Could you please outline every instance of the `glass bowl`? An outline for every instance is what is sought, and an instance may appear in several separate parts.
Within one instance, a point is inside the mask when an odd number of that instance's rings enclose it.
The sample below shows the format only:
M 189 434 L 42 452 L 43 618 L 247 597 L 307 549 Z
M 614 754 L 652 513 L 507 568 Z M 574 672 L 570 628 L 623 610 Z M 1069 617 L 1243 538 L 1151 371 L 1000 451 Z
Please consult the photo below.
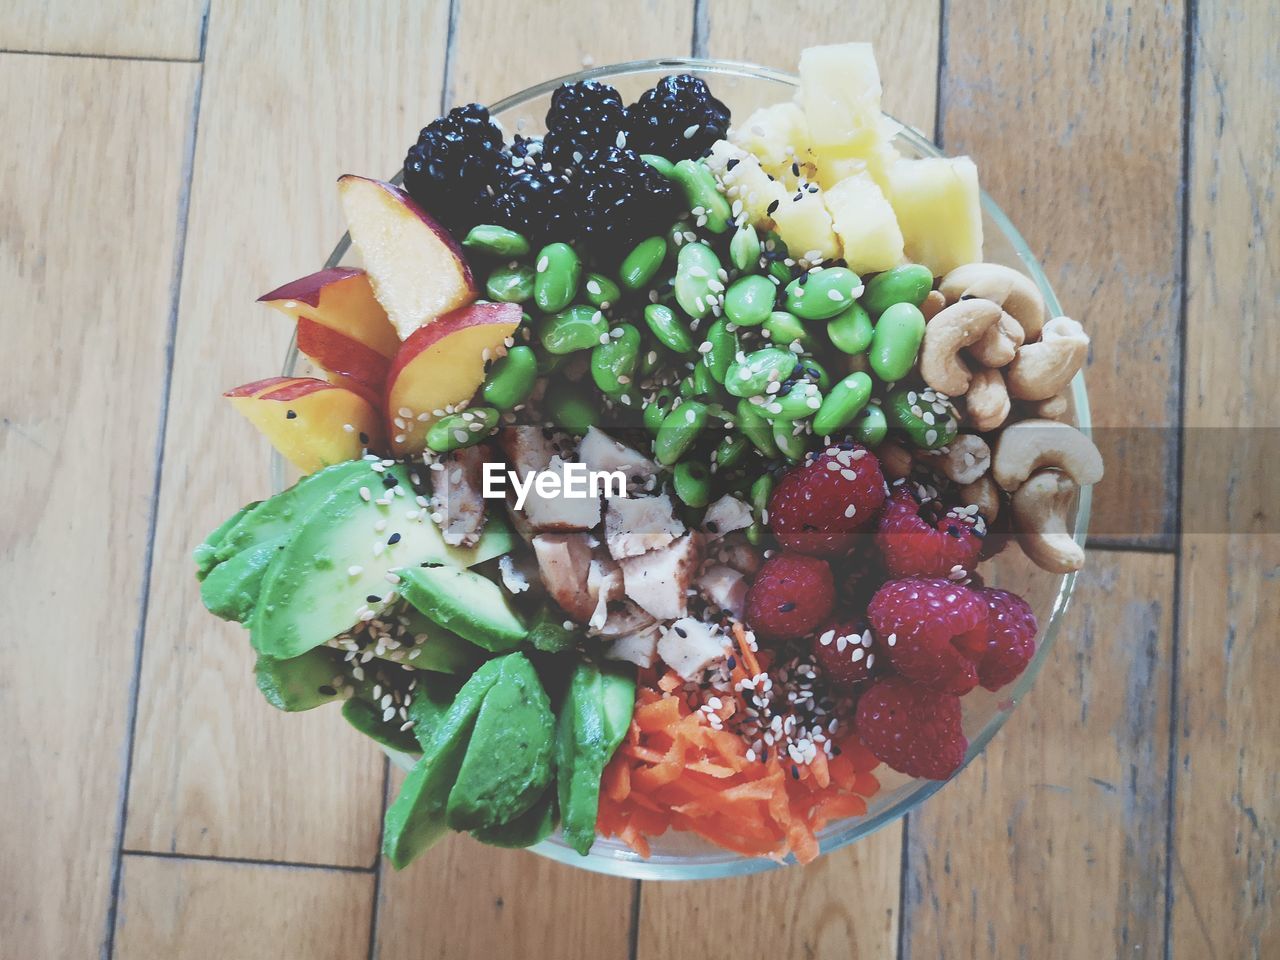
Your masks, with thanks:
M 672 58 L 602 66 L 535 85 L 494 104 L 490 111 L 509 137 L 516 133 L 540 135 L 552 92 L 562 83 L 596 79 L 615 85 L 628 103 L 667 74 L 690 72 L 703 78 L 739 121 L 756 108 L 791 98 L 798 81 L 794 75 L 750 64 L 715 60 Z M 1034 568 L 1014 546 L 982 566 L 987 583 L 1019 592 L 1031 605 L 1042 625 L 1035 658 L 1017 682 L 993 695 L 979 687 L 963 699 L 963 726 L 970 743 L 964 766 L 981 753 L 1031 687 L 1060 628 L 1076 577 L 1052 575 Z M 703 879 L 748 874 L 777 868 L 793 862 L 746 857 L 717 848 L 691 834 L 670 832 L 652 841 L 651 857 L 644 860 L 619 841 L 600 839 L 583 858 L 554 836 L 530 849 L 537 854 L 579 868 L 617 876 L 642 879 Z M 898 819 L 941 789 L 945 782 L 910 778 L 881 767 L 876 772 L 882 787 L 868 802 L 867 814 L 830 824 L 818 834 L 822 854 L 828 854 Z M 1061 307 L 1037 260 L 1001 209 L 983 193 L 984 259 L 1021 269 L 1038 283 L 1052 317 L 1062 314 Z M 942 152 L 920 132 L 904 126 L 894 144 L 907 157 L 943 156 Z M 1071 421 L 1087 433 L 1090 422 L 1084 378 L 1078 374 L 1071 385 Z M 1090 489 L 1085 487 L 1078 500 L 1073 528 L 1076 541 L 1084 543 L 1090 508 Z M 359 263 L 344 234 L 325 266 Z M 306 375 L 307 363 L 291 343 L 283 370 L 286 376 Z M 275 453 L 272 478 L 277 492 L 293 481 L 287 462 Z M 392 754 L 393 761 L 403 766 L 412 765 L 412 756 Z

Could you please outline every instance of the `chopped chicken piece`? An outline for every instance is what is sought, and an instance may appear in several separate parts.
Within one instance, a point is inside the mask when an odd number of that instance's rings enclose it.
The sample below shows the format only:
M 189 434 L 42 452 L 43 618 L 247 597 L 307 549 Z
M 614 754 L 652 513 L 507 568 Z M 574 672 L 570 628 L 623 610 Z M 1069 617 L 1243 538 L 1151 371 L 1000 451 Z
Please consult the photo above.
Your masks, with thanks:
M 629 599 L 624 598 L 610 604 L 608 615 L 603 624 L 598 628 L 588 630 L 589 635 L 612 639 L 634 633 L 654 623 L 654 618 Z
M 439 525 L 444 541 L 450 545 L 467 547 L 474 546 L 480 537 L 485 522 L 485 504 L 482 492 L 482 465 L 489 457 L 489 448 L 484 444 L 452 451 L 439 459 L 442 469 L 430 471 L 432 480 L 431 510 L 441 518 Z
M 627 595 L 655 618 L 665 621 L 687 615 L 687 592 L 702 560 L 703 552 L 703 539 L 700 533 L 690 532 L 664 547 L 621 560 Z
M 587 578 L 587 591 L 595 607 L 588 623 L 590 627 L 598 629 L 603 626 L 609 616 L 609 604 L 625 598 L 624 581 L 621 568 L 611 557 L 599 555 L 591 560 Z
M 763 560 L 760 553 L 746 538 L 744 534 L 736 532 L 715 542 L 712 552 L 713 559 L 735 569 L 749 577 L 754 576 L 762 566 Z
M 625 445 L 608 434 L 592 425 L 581 442 L 578 453 L 580 461 L 593 471 L 622 471 L 627 479 L 627 493 L 633 497 L 644 488 L 644 482 L 657 473 L 657 464 L 639 452 Z
M 744 615 L 748 585 L 745 575 L 730 567 L 723 565 L 713 565 L 704 570 L 697 580 L 696 588 L 713 608 L 730 612 L 736 620 L 742 620 Z
M 498 432 L 498 443 L 507 459 L 510 469 L 517 471 L 522 476 L 529 472 L 547 469 L 554 457 L 569 459 L 573 453 L 572 440 L 566 435 L 544 427 L 530 425 L 505 426 Z
M 734 531 L 745 529 L 753 523 L 752 511 L 748 504 L 731 495 L 725 495 L 711 504 L 705 513 L 701 528 L 710 540 L 718 539 Z
M 673 503 L 667 494 L 649 497 L 609 498 L 605 518 L 605 538 L 610 552 L 615 559 L 634 557 L 668 545 L 685 531 L 684 524 L 675 517 Z
M 540 531 L 568 532 L 590 530 L 599 524 L 601 515 L 601 501 L 597 498 L 572 498 L 560 495 L 545 498 L 532 488 L 528 492 L 524 505 L 524 510 L 534 528 Z M 558 457 L 554 457 L 548 469 L 559 471 L 563 462 Z
M 549 594 L 571 618 L 580 623 L 586 623 L 594 611 L 594 605 L 586 588 L 592 559 L 591 538 L 585 533 L 572 534 L 539 534 L 533 538 L 532 545 L 536 555 L 542 580 Z
M 657 647 L 658 654 L 666 664 L 686 681 L 697 680 L 706 669 L 727 657 L 729 653 L 729 641 L 717 625 L 704 623 L 688 617 L 677 620 L 665 629 Z
M 644 668 L 652 667 L 657 657 L 657 646 L 663 629 L 655 623 L 635 632 L 623 635 L 611 641 L 603 650 L 604 658 L 629 662 Z
M 538 426 L 511 426 L 499 431 L 499 443 L 507 458 L 509 467 L 524 482 L 531 473 L 547 470 L 559 470 L 564 462 L 575 457 L 571 439 L 565 435 Z M 530 488 L 523 508 L 531 527 L 537 531 L 568 532 L 589 530 L 599 523 L 601 512 L 600 500 L 592 498 L 543 497 Z

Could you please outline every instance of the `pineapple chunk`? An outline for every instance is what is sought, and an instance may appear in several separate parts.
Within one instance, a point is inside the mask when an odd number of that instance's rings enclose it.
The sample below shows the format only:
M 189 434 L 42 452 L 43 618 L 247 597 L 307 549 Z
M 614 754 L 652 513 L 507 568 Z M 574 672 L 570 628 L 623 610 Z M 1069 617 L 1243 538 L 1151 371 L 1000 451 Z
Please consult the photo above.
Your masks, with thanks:
M 753 224 L 765 224 L 771 219 L 768 209 L 776 200 L 780 206 L 787 196 L 784 186 L 763 170 L 758 158 L 725 140 L 715 142 L 705 162 L 708 167 L 720 180 L 730 201 L 740 200 L 744 211 Z
M 869 42 L 809 47 L 801 53 L 799 64 L 800 85 L 796 96 L 808 125 L 810 143 L 815 151 L 830 157 L 865 156 L 881 135 L 881 84 L 872 46 Z
M 900 159 L 889 168 L 887 196 L 897 217 L 904 239 L 906 256 L 911 260 L 928 266 L 937 277 L 963 264 L 982 261 L 983 232 L 977 168 L 968 156 L 952 158 Z
M 822 151 L 813 153 L 817 181 L 825 190 L 851 176 L 865 172 L 870 174 L 883 191 L 888 186 L 887 171 L 901 156 L 891 142 L 902 126 L 888 117 L 882 116 L 878 127 L 877 136 L 863 145 L 861 152 L 857 155 L 847 155 L 839 151 L 834 152 Z
M 824 204 L 820 189 L 813 192 L 803 188 L 791 193 L 786 194 L 772 215 L 778 232 L 786 245 L 791 257 L 812 261 L 839 258 L 841 254 L 840 242 L 833 229 L 831 216 Z
M 904 250 L 903 236 L 892 208 L 882 191 L 870 174 L 864 171 L 847 178 L 823 193 L 824 203 L 831 216 L 835 232 L 838 236 L 849 268 L 860 274 L 883 271 L 902 263 Z
M 776 177 L 783 178 L 790 173 L 793 162 L 805 165 L 811 161 L 808 130 L 804 115 L 799 106 L 792 102 L 782 102 L 769 107 L 761 108 L 752 113 L 740 127 L 735 129 L 730 138 L 734 144 L 756 156 L 765 170 Z

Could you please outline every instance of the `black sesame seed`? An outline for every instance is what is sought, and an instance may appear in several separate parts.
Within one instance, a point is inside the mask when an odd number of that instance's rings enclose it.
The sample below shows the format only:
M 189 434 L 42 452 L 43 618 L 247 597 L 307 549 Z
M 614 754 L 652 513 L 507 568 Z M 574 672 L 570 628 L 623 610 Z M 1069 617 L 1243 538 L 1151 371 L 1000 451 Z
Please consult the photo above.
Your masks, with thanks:
M 714 521 L 706 523 L 706 528 L 709 532 L 713 533 L 719 533 L 720 528 L 718 523 Z
M 366 601 L 369 603 L 377 603 L 381 602 L 381 597 L 377 595 L 371 595 L 366 596 Z
M 393 533 L 387 540 L 388 545 L 393 545 L 399 542 L 401 538 L 401 534 L 397 533 Z
M 798 162 L 792 162 L 791 168 L 793 176 L 799 176 L 800 171 Z
M 359 432 L 359 439 L 361 444 L 367 446 L 369 442 L 369 436 L 363 432 Z
M 397 477 L 393 475 L 384 475 L 382 482 L 384 488 L 389 489 L 393 488 L 399 484 L 399 481 Z
M 796 603 L 791 601 L 786 601 L 779 606 L 779 611 L 785 613 L 793 611 L 796 607 Z
M 797 766 L 793 764 L 791 768 L 791 771 L 793 779 L 798 780 L 800 779 L 799 771 Z
M 779 201 L 775 199 L 775 200 L 771 202 L 767 208 L 767 213 L 771 215 L 775 212 L 779 205 Z
M 677 626 L 673 627 L 674 631 L 682 638 L 687 638 L 688 634 L 683 628 Z
M 325 684 L 318 687 L 317 689 L 319 693 L 325 696 L 334 696 L 337 692 L 333 686 Z
M 731 171 L 739 164 L 740 160 L 739 158 L 731 158 L 726 164 L 726 170 Z
M 295 411 L 289 409 L 286 413 L 286 419 L 291 420 L 296 419 L 297 415 Z

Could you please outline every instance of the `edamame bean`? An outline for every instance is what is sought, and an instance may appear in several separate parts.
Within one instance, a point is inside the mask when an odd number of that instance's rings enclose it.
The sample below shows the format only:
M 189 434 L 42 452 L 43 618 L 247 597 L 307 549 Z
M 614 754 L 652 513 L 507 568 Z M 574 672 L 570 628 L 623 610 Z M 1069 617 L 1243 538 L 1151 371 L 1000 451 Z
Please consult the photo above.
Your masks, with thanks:
M 868 403 L 873 387 L 872 379 L 864 373 L 856 372 L 847 376 L 835 385 L 826 396 L 813 420 L 813 430 L 819 436 L 829 436 L 836 433 L 852 422 Z
M 869 447 L 875 447 L 884 441 L 887 434 L 888 426 L 884 412 L 878 404 L 869 404 L 857 415 L 849 432 L 854 439 Z
M 433 451 L 443 453 L 471 446 L 485 439 L 496 427 L 499 417 L 499 411 L 493 407 L 481 406 L 471 408 L 458 413 L 447 415 L 432 423 L 427 432 L 426 439 L 427 446 Z
M 688 209 L 701 221 L 705 216 L 705 229 L 714 234 L 724 233 L 728 228 L 732 214 L 729 202 L 721 192 L 714 176 L 704 163 L 685 158 L 675 164 L 674 180 L 682 187 Z
M 816 384 L 806 380 L 798 380 L 792 384 L 790 388 L 771 397 L 758 409 L 762 415 L 776 424 L 782 422 L 798 422 L 813 416 L 820 408 L 822 401 L 822 395 Z
M 668 179 L 676 179 L 676 166 L 666 158 L 659 155 L 651 154 L 641 154 L 640 158 Z
M 586 274 L 584 287 L 585 297 L 590 304 L 602 310 L 618 302 L 622 294 L 617 284 L 610 278 L 601 274 L 593 272 Z
M 709 313 L 716 298 L 711 285 L 723 286 L 718 276 L 721 266 L 717 256 L 709 246 L 699 241 L 683 245 L 678 253 L 674 290 L 677 301 L 686 314 L 695 319 L 701 319 Z
M 665 238 L 667 242 L 667 253 L 668 259 L 674 259 L 677 252 L 686 242 L 690 242 L 690 238 L 686 234 L 691 232 L 691 225 L 684 220 L 678 220 L 666 231 Z
M 670 408 L 676 394 L 670 387 L 664 387 L 655 394 L 654 398 L 643 406 L 642 419 L 646 428 L 656 436 Z
M 537 359 L 533 350 L 527 346 L 520 345 L 511 348 L 504 358 L 499 359 L 490 371 L 480 392 L 487 403 L 500 410 L 509 410 L 524 402 L 531 392 L 537 377 Z
M 827 326 L 828 337 L 834 346 L 845 353 L 853 355 L 861 353 L 867 349 L 871 342 L 874 329 L 870 316 L 860 304 L 854 303 L 845 310 L 831 319 Z
M 943 400 L 931 387 L 918 391 L 900 386 L 889 394 L 884 405 L 886 418 L 889 425 L 903 432 L 915 447 L 932 450 L 948 445 L 955 439 L 959 428 L 959 419 L 956 410 L 949 400 Z
M 581 261 L 576 252 L 567 243 L 557 242 L 543 247 L 539 252 L 535 266 L 534 301 L 544 313 L 555 313 L 565 309 L 573 300 L 578 290 L 582 269 Z
M 759 261 L 761 254 L 761 243 L 755 227 L 745 221 L 737 229 L 731 239 L 729 249 L 731 261 L 736 269 L 745 272 L 753 272 L 759 269 Z
M 654 236 L 641 241 L 624 257 L 619 270 L 619 278 L 623 286 L 631 290 L 636 290 L 645 286 L 658 271 L 665 259 L 667 248 L 667 241 L 661 236 Z
M 786 309 L 801 318 L 811 320 L 829 319 L 845 310 L 853 303 L 862 286 L 857 274 L 845 267 L 827 267 L 819 270 L 811 270 L 790 282 L 786 289 Z
M 775 346 L 788 348 L 797 341 L 806 353 L 812 353 L 819 345 L 811 330 L 791 313 L 784 311 L 773 311 L 763 325 L 763 330 Z
M 634 373 L 639 357 L 641 339 L 639 331 L 632 324 L 621 324 L 610 332 L 608 342 L 602 342 L 593 348 L 590 365 L 593 380 L 604 394 L 615 397 L 626 393 L 634 378 Z
M 598 424 L 600 404 L 583 390 L 579 384 L 564 377 L 557 377 L 549 382 L 543 404 L 547 421 L 553 425 L 575 434 L 584 434 L 589 427 Z
M 888 383 L 896 382 L 906 376 L 913 368 L 925 331 L 926 323 L 920 309 L 908 303 L 897 303 L 885 310 L 876 323 L 869 351 L 869 360 L 872 369 L 881 380 Z
M 718 402 L 723 398 L 727 399 L 720 384 L 715 381 L 711 370 L 704 364 L 698 363 L 690 373 L 681 380 L 679 393 L 687 399 L 699 399 Z
M 776 289 L 775 285 L 766 277 L 755 275 L 738 278 L 726 291 L 724 305 L 724 314 L 734 323 L 740 326 L 756 326 L 765 322 L 773 311 Z
M 463 246 L 472 250 L 497 257 L 506 258 L 527 254 L 530 248 L 527 240 L 520 234 L 502 226 L 490 224 L 481 224 L 472 228 L 462 242 Z
M 779 450 L 773 438 L 772 426 L 759 411 L 759 406 L 743 398 L 738 404 L 736 410 L 736 421 L 739 431 L 767 458 L 773 458 L 779 455 Z
M 497 267 L 489 276 L 486 282 L 486 293 L 492 301 L 522 303 L 532 298 L 534 285 L 534 272 L 530 266 L 522 264 L 510 264 Z
M 743 459 L 750 449 L 751 445 L 747 437 L 738 432 L 728 432 L 717 446 L 713 455 L 713 460 L 717 470 L 731 470 L 741 463 Z
M 730 364 L 726 372 L 724 383 L 728 392 L 738 397 L 745 398 L 763 394 L 771 382 L 782 382 L 790 377 L 798 363 L 798 357 L 789 350 L 772 347 L 757 350 Z
M 723 383 L 728 369 L 738 352 L 738 339 L 735 333 L 729 330 L 726 319 L 718 319 L 709 326 L 703 346 L 699 348 L 702 353 L 702 362 L 709 370 L 717 383 Z
M 657 340 L 666 348 L 678 354 L 689 354 L 694 352 L 695 346 L 692 336 L 682 321 L 671 308 L 661 304 L 650 304 L 645 308 L 644 315 L 647 325 Z
M 710 477 L 707 467 L 703 464 L 691 461 L 684 461 L 676 464 L 673 473 L 673 484 L 676 496 L 688 506 L 697 509 L 706 507 L 710 501 L 711 489 Z
M 785 419 L 778 419 L 773 422 L 772 427 L 774 441 L 782 455 L 795 464 L 803 459 L 808 448 L 809 434 L 797 424 Z
M 592 348 L 601 342 L 601 337 L 608 334 L 608 322 L 601 311 L 585 305 L 576 305 L 544 318 L 539 334 L 540 342 L 547 352 L 561 355 Z
M 747 537 L 750 543 L 757 546 L 763 545 L 767 538 L 767 516 L 768 504 L 771 498 L 775 484 L 773 476 L 767 473 L 757 478 L 750 487 L 749 499 L 752 507 L 755 520 L 747 530 Z
M 654 454 L 658 462 L 665 466 L 672 466 L 687 452 L 705 426 L 708 414 L 707 405 L 695 399 L 683 403 L 667 414 L 663 420 L 654 444 Z
M 824 394 L 830 389 L 831 379 L 824 366 L 811 356 L 802 356 L 798 364 L 794 375 L 798 378 L 802 376 L 815 383 Z
M 779 260 L 774 260 L 769 263 L 767 270 L 768 274 L 777 280 L 779 284 L 784 286 L 790 283 L 792 279 L 792 269 L 783 262 Z
M 919 308 L 932 288 L 933 278 L 930 268 L 917 264 L 905 264 L 878 274 L 867 282 L 865 291 L 861 299 L 862 304 L 872 315 L 878 315 L 896 303 L 908 303 Z
M 662 356 L 658 350 L 651 345 L 642 344 L 642 350 L 638 366 L 639 376 L 643 379 L 651 378 L 656 371 L 662 366 Z

